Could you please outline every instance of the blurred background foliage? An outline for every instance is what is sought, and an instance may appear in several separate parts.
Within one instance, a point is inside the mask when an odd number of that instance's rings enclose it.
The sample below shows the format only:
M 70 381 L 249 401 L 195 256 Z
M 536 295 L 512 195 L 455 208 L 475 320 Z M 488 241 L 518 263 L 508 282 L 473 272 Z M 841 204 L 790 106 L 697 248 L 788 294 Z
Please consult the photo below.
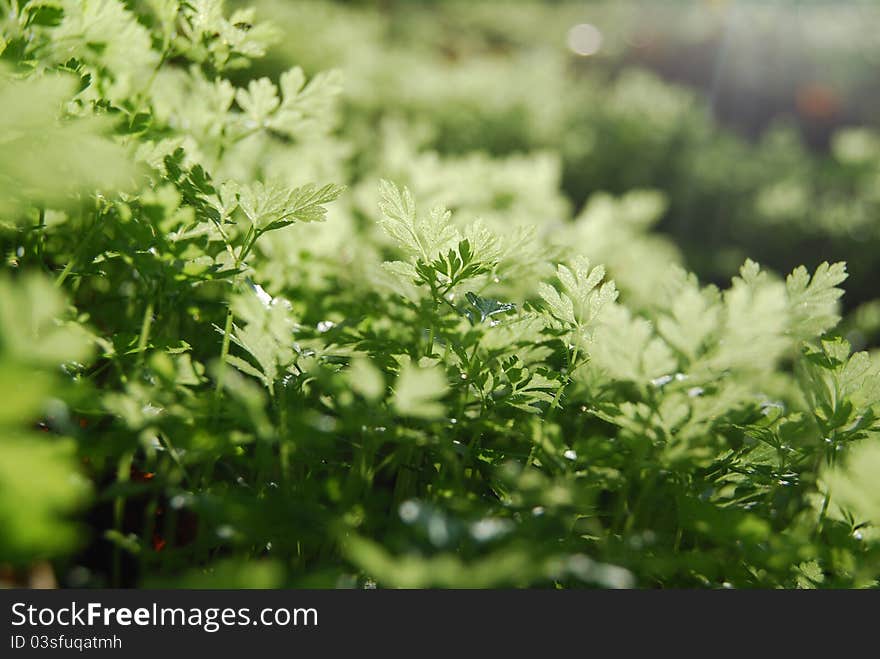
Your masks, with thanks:
M 344 126 L 362 141 L 351 164 L 354 178 L 368 177 L 380 158 L 384 168 L 396 166 L 405 181 L 431 200 L 431 190 L 474 188 L 462 203 L 485 216 L 492 205 L 510 216 L 507 200 L 531 199 L 548 220 L 564 218 L 597 192 L 619 194 L 646 187 L 662 194 L 663 208 L 653 220 L 681 251 L 687 265 L 707 281 L 726 282 L 747 256 L 783 273 L 801 263 L 812 267 L 824 260 L 846 260 L 851 267 L 845 304 L 849 311 L 876 298 L 880 264 L 880 96 L 876 73 L 880 58 L 880 7 L 871 2 L 762 2 L 723 0 L 655 2 L 469 2 L 465 1 L 303 2 L 259 0 L 260 13 L 284 25 L 284 37 L 267 58 L 256 63 L 258 73 L 276 74 L 294 61 L 314 72 L 337 66 L 344 72 Z M 878 342 L 877 314 L 866 311 L 852 316 L 855 347 Z M 405 151 L 420 144 L 420 158 Z M 451 186 L 449 170 L 462 179 Z M 530 194 L 511 194 L 527 185 Z
M 282 586 L 876 586 L 879 554 L 876 489 L 880 346 L 880 83 L 880 8 L 873 3 L 711 1 L 643 2 L 288 1 L 142 0 L 1 0 L 0 246 L 7 271 L 0 278 L 0 530 L 0 583 L 31 583 L 55 579 L 65 586 L 273 587 Z M 405 243 L 387 227 L 408 214 L 408 198 L 380 178 L 408 187 L 420 209 L 408 219 L 437 240 L 419 288 L 415 268 Z M 595 326 L 574 318 L 568 295 L 606 310 Z M 845 268 L 826 261 L 847 261 L 842 326 L 833 331 Z M 449 273 L 442 294 L 434 279 L 449 247 Z M 830 330 L 844 335 L 801 349 Z M 454 214 L 423 217 L 440 203 Z

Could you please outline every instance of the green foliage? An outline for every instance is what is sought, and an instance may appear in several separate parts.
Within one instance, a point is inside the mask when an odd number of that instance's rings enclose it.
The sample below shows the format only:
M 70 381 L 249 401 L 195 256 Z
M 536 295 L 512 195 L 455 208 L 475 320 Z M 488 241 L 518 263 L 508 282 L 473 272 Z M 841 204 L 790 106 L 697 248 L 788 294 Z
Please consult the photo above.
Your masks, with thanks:
M 862 528 L 865 520 L 877 519 L 880 514 L 880 500 L 877 496 L 877 489 L 874 481 L 879 465 L 878 446 L 866 443 L 859 446 L 849 458 L 849 464 L 843 468 L 837 468 L 828 474 L 829 492 L 833 492 L 832 500 L 846 511 L 852 511 L 851 518 L 861 520 L 857 528 Z M 870 528 L 871 535 L 876 535 L 876 528 Z
M 135 173 L 124 148 L 106 138 L 110 124 L 105 117 L 84 115 L 75 112 L 65 112 L 65 105 L 80 94 L 77 77 L 61 72 L 37 78 L 18 79 L 5 68 L 0 68 L 0 102 L 5 110 L 0 142 L 0 192 L 2 196 L 0 206 L 5 222 L 17 221 L 20 213 L 34 202 L 63 208 L 71 195 L 84 187 L 112 192 L 128 184 Z
M 844 264 L 795 269 L 785 281 L 749 259 L 726 288 L 703 284 L 682 266 L 677 248 L 650 230 L 666 207 L 663 196 L 646 190 L 594 195 L 573 219 L 561 191 L 560 151 L 503 156 L 431 150 L 408 119 L 365 130 L 396 96 L 381 101 L 355 76 L 343 101 L 338 73 L 306 75 L 298 66 L 248 73 L 278 32 L 246 9 L 227 14 L 218 1 L 71 2 L 5 3 L 3 96 L 8 108 L 0 140 L 52 161 L 40 173 L 26 157 L 0 156 L 0 235 L 7 271 L 0 280 L 0 396 L 0 524 L 0 563 L 24 564 L 48 556 L 66 585 L 241 587 L 351 586 L 428 587 L 848 587 L 873 585 L 880 569 L 876 483 L 880 378 L 876 356 L 852 350 L 836 332 Z M 492 112 L 521 104 L 528 109 L 531 129 L 546 138 L 568 102 L 494 77 L 493 62 L 458 74 L 475 99 L 481 83 L 505 90 Z M 461 129 L 447 103 L 462 91 L 429 88 L 411 102 L 438 107 L 430 128 Z M 632 109 L 632 91 L 622 90 L 617 105 L 654 127 L 681 111 L 676 102 Z M 417 87 L 423 78 L 393 74 Z
M 59 364 L 87 358 L 89 353 L 87 337 L 75 326 L 63 326 L 64 303 L 56 290 L 39 275 L 33 274 L 13 283 L 7 276 L 0 278 L 0 388 L 5 402 L 0 413 L 0 488 L 0 522 L 6 530 L 0 540 L 0 557 L 17 564 L 74 550 L 82 541 L 67 514 L 78 508 L 89 495 L 90 487 L 77 468 L 74 444 L 69 440 L 49 438 L 28 426 L 42 414 L 54 414 L 57 426 L 70 426 L 63 403 L 50 397 L 63 390 L 57 372 Z
M 393 402 L 394 409 L 403 417 L 439 418 L 443 416 L 445 408 L 439 401 L 448 390 L 444 373 L 440 370 L 435 368 L 419 368 L 405 362 L 394 385 L 395 392 Z
M 421 203 L 459 208 L 459 199 L 481 203 L 512 179 L 514 163 L 532 159 L 530 171 L 516 182 L 523 195 L 515 194 L 503 220 L 511 225 L 529 203 L 529 221 L 561 218 L 557 181 L 576 208 L 598 191 L 621 195 L 653 187 L 664 202 L 653 221 L 674 237 L 676 247 L 662 246 L 663 255 L 620 240 L 621 227 L 597 240 L 612 255 L 586 254 L 614 271 L 613 259 L 637 262 L 646 251 L 652 262 L 681 253 L 703 280 L 722 281 L 734 274 L 747 256 L 785 273 L 800 264 L 847 259 L 853 267 L 846 299 L 861 303 L 876 297 L 877 268 L 880 154 L 876 127 L 844 127 L 832 136 L 828 154 L 808 147 L 787 116 L 750 141 L 718 126 L 712 112 L 726 116 L 727 95 L 759 94 L 762 99 L 748 114 L 731 102 L 732 113 L 745 115 L 749 133 L 761 107 L 788 108 L 810 80 L 831 82 L 833 102 L 843 105 L 836 117 L 808 117 L 804 131 L 815 138 L 852 111 L 872 120 L 872 72 L 865 58 L 854 53 L 876 50 L 859 27 L 878 12 L 859 3 L 836 7 L 804 6 L 799 14 L 807 35 L 797 40 L 784 27 L 790 21 L 786 4 L 750 3 L 740 14 L 756 28 L 736 32 L 732 48 L 747 56 L 727 59 L 718 74 L 714 109 L 699 94 L 633 66 L 641 61 L 662 71 L 678 70 L 682 80 L 712 79 L 709 57 L 693 58 L 694 49 L 720 49 L 726 13 L 697 4 L 668 3 L 635 13 L 627 2 L 593 1 L 586 16 L 581 3 L 520 1 L 500 12 L 490 3 L 446 0 L 427 10 L 414 9 L 405 2 L 389 2 L 380 9 L 332 2 L 260 0 L 261 9 L 290 25 L 289 37 L 279 47 L 285 56 L 314 68 L 340 67 L 348 82 L 342 95 L 350 128 L 373 146 L 365 161 L 382 160 L 382 174 L 409 185 Z M 600 53 L 580 59 L 566 48 L 565 32 L 587 19 L 604 34 Z M 764 67 L 755 57 L 768 42 L 778 44 L 778 67 Z M 390 132 L 410 134 L 409 154 Z M 621 291 L 631 285 L 614 274 Z M 831 19 L 839 29 L 832 34 L 825 27 Z M 478 166 L 491 158 L 493 167 Z

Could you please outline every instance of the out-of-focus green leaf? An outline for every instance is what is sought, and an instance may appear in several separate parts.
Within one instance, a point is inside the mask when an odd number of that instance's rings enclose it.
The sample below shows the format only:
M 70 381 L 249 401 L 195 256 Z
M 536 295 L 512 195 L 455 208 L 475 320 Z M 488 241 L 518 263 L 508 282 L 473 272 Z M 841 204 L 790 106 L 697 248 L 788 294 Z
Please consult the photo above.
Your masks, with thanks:
M 0 427 L 0 524 L 5 531 L 0 535 L 0 561 L 27 563 L 39 557 L 50 557 L 68 552 L 83 541 L 75 525 L 68 516 L 83 504 L 91 490 L 87 481 L 78 474 L 73 444 L 68 441 L 43 437 L 33 433 L 19 432 Z
M 109 122 L 96 117 L 62 118 L 64 104 L 72 99 L 76 91 L 77 81 L 73 76 L 53 74 L 23 80 L 12 78 L 7 71 L 0 69 L 0 104 L 4 109 L 4 119 L 0 128 L 0 211 L 6 220 L 17 220 L 20 214 L 31 205 L 64 206 L 73 203 L 76 193 L 101 191 L 105 193 L 131 186 L 137 171 L 125 149 L 106 137 L 110 130 Z
M 401 415 L 428 419 L 441 417 L 444 412 L 444 407 L 439 401 L 449 389 L 444 373 L 438 367 L 428 367 L 424 368 L 407 363 L 402 368 L 394 386 L 394 407 Z

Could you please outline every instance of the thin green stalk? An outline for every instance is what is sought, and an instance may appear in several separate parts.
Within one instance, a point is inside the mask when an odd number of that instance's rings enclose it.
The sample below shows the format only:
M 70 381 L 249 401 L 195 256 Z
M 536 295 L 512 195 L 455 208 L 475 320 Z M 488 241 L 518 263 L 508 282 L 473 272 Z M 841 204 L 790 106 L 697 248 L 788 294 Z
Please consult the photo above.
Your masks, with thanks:
M 36 255 L 41 268 L 45 270 L 48 270 L 45 260 L 44 252 L 45 250 L 45 208 L 40 207 L 37 229 L 38 232 L 36 244 Z
M 535 457 L 536 450 L 537 444 L 533 442 L 528 455 L 524 466 L 524 470 L 527 470 L 531 465 Z
M 236 270 L 240 267 L 246 257 L 250 252 L 261 234 L 251 225 L 247 233 L 243 242 L 242 249 L 239 255 L 236 259 L 235 264 Z
M 230 337 L 232 329 L 233 317 L 231 306 L 227 311 L 223 334 L 223 338 L 221 346 L 220 363 L 218 367 L 217 380 L 215 384 L 212 418 L 215 420 L 219 411 L 219 403 L 223 388 L 226 363 L 230 347 Z M 255 243 L 260 234 L 251 225 L 246 235 L 241 249 L 235 260 L 234 268 L 237 272 L 243 261 Z
M 56 279 L 55 284 L 55 288 L 60 288 L 66 279 L 70 274 L 74 266 L 79 260 L 85 250 L 89 245 L 92 239 L 102 224 L 103 215 L 100 211 L 96 211 L 96 219 L 60 274 Z
M 830 487 L 826 487 L 822 505 L 818 519 L 815 534 L 817 536 L 821 534 L 823 529 L 825 520 L 827 516 L 827 512 L 830 504 L 831 495 L 831 491 Z
M 117 467 L 117 483 L 121 484 L 129 481 L 133 456 L 133 452 L 126 452 L 120 458 Z M 121 585 L 121 569 L 122 549 L 119 544 L 115 544 L 113 549 L 112 562 L 112 585 L 118 589 Z M 125 502 L 125 496 L 117 496 L 114 500 L 113 508 L 114 526 L 114 530 L 121 535 L 124 516 Z
M 223 376 L 230 346 L 230 336 L 232 328 L 233 313 L 230 307 L 227 311 L 223 334 L 217 380 L 215 386 L 215 402 L 220 397 L 223 386 Z
M 154 303 L 151 299 L 145 310 L 142 322 L 140 334 L 137 348 L 138 356 L 138 363 L 141 367 L 143 363 L 152 325 L 154 312 Z
M 433 323 L 429 329 L 429 335 L 426 349 L 425 356 L 430 357 L 433 352 L 433 348 L 435 332 Z
M 644 485 L 641 489 L 639 494 L 633 507 L 625 522 L 623 532 L 627 533 L 631 531 L 638 520 L 644 509 L 645 504 L 652 500 L 656 482 L 658 478 L 657 474 L 653 472 L 646 480 Z

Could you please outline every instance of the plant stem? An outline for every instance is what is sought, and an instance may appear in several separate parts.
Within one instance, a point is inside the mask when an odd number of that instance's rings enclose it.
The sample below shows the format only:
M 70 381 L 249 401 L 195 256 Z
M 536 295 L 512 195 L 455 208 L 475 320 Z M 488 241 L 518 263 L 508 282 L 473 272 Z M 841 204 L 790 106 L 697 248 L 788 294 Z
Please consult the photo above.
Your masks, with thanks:
M 48 270 L 46 265 L 44 256 L 45 238 L 45 208 L 40 207 L 37 230 L 38 231 L 36 247 L 36 255 L 39 261 L 41 269 Z
M 215 387 L 212 416 L 215 421 L 219 410 L 219 402 L 222 392 L 226 362 L 229 353 L 230 345 L 230 336 L 232 328 L 233 314 L 231 307 L 228 307 L 224 328 L 221 349 L 220 360 Z M 254 230 L 253 224 L 251 225 L 246 235 L 241 249 L 238 255 L 235 259 L 234 268 L 237 274 L 242 262 L 250 251 L 260 234 Z M 235 285 L 235 281 L 233 281 L 233 289 Z
M 816 527 L 815 533 L 817 536 L 821 534 L 827 514 L 830 503 L 831 491 L 829 486 L 825 491 L 822 505 Z
M 129 481 L 131 467 L 133 456 L 132 452 L 126 452 L 121 456 L 117 466 L 117 482 L 121 484 Z M 122 550 L 118 543 L 114 545 L 112 560 L 112 583 L 115 588 L 121 587 L 121 554 Z M 114 500 L 113 508 L 114 524 L 114 529 L 121 537 L 125 505 L 125 497 L 121 496 L 117 496 Z
M 229 352 L 230 344 L 230 337 L 232 326 L 233 314 L 232 309 L 228 307 L 223 335 L 220 357 L 220 364 L 218 369 L 217 380 L 215 386 L 215 404 L 221 395 L 223 384 L 223 375 L 225 370 L 226 360 Z
M 96 215 L 96 219 L 60 274 L 55 282 L 55 287 L 60 288 L 87 247 L 97 231 L 102 224 L 103 216 L 101 212 L 97 210 Z
M 425 356 L 430 357 L 433 351 L 434 337 L 434 328 L 433 323 L 429 329 L 429 334 Z
M 143 364 L 145 352 L 148 342 L 153 320 L 154 308 L 154 302 L 151 300 L 146 307 L 142 322 L 141 330 L 139 338 L 137 350 L 138 354 L 138 363 L 141 367 Z

